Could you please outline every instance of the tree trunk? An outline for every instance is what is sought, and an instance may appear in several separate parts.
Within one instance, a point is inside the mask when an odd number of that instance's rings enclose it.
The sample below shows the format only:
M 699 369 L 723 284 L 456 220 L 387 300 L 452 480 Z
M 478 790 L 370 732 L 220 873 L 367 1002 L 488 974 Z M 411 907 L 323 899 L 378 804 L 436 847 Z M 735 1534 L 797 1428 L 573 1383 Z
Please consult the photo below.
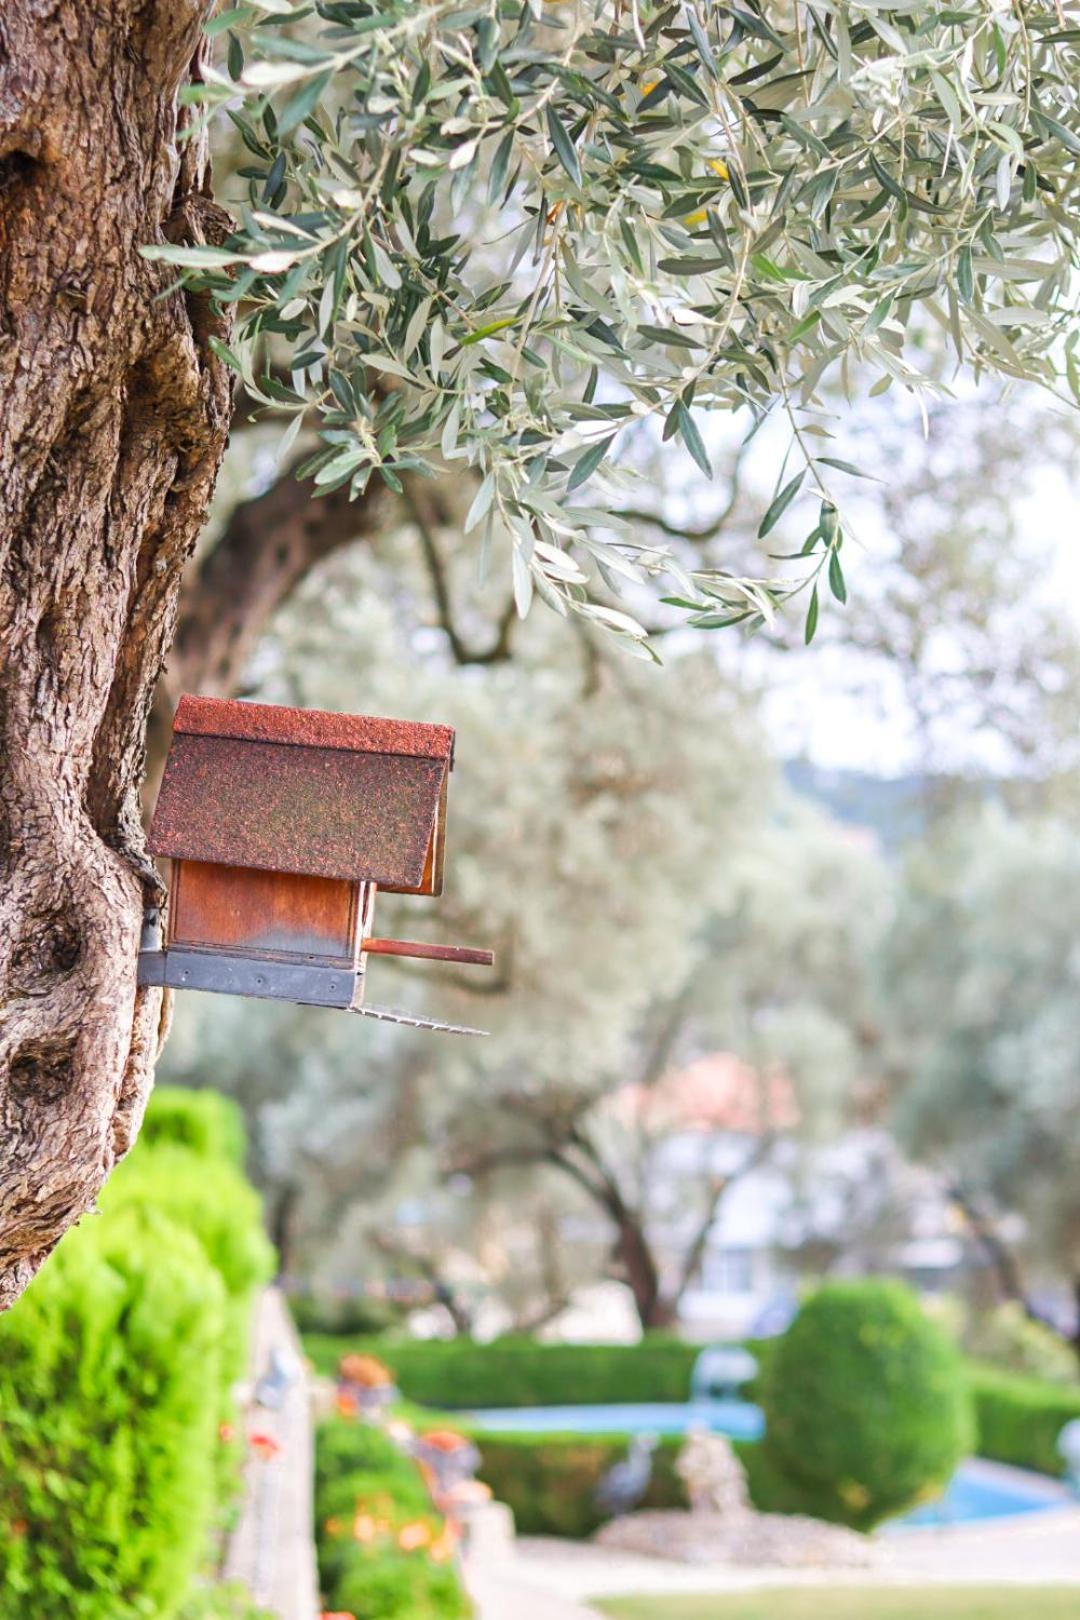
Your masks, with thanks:
M 630 1212 L 623 1212 L 617 1219 L 618 1231 L 614 1252 L 616 1262 L 631 1292 L 642 1329 L 647 1331 L 671 1326 L 675 1318 L 675 1308 L 662 1296 L 658 1268 L 646 1236 L 637 1218 Z
M 0 1306 L 13 1302 L 68 1226 L 90 1207 L 117 1157 L 132 1144 L 150 1086 L 162 1012 L 160 991 L 136 991 L 136 963 L 144 892 L 157 884 L 142 843 L 138 799 L 147 712 L 173 628 L 181 573 L 206 511 L 228 433 L 229 376 L 208 342 L 225 329 L 200 298 L 167 289 L 174 275 L 138 257 L 141 243 L 220 239 L 225 218 L 210 200 L 204 143 L 178 143 L 178 90 L 199 68 L 205 0 L 6 0 L 0 13 L 0 762 L 0 1097 L 4 1134 L 0 1174 Z

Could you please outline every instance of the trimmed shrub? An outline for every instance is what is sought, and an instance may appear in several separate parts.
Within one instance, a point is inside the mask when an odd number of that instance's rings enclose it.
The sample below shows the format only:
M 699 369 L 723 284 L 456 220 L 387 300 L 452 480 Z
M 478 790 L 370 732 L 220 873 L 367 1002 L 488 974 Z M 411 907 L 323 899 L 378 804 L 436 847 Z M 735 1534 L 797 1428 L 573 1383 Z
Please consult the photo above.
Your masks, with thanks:
M 650 1335 L 636 1345 L 546 1344 L 532 1340 L 507 1338 L 483 1345 L 467 1339 L 421 1341 L 381 1337 L 364 1341 L 362 1349 L 386 1362 L 404 1396 L 411 1401 L 448 1410 L 457 1409 L 621 1402 L 682 1402 L 689 1398 L 691 1371 L 701 1348 L 664 1335 Z M 361 1348 L 353 1338 L 308 1334 L 304 1346 L 319 1372 L 333 1374 L 343 1353 Z
M 1057 1384 L 975 1363 L 969 1365 L 969 1380 L 976 1416 L 979 1455 L 1056 1476 L 1064 1473 L 1064 1462 L 1057 1449 L 1058 1436 L 1066 1423 L 1080 1417 L 1080 1387 Z
M 224 1374 L 229 1383 L 245 1373 L 250 1310 L 255 1290 L 273 1274 L 274 1252 L 263 1228 L 260 1196 L 239 1170 L 222 1157 L 208 1160 L 187 1148 L 164 1143 L 154 1147 L 141 1146 L 120 1165 L 99 1200 L 106 1214 L 131 1206 L 158 1208 L 195 1237 L 221 1277 L 227 1295 L 227 1313 Z
M 340 1576 L 332 1602 L 359 1620 L 462 1620 L 472 1613 L 472 1607 L 462 1588 L 458 1574 L 451 1564 L 436 1565 L 420 1554 L 394 1550 L 354 1558 Z
M 803 1512 L 865 1530 L 944 1488 L 972 1441 L 971 1401 L 959 1353 L 941 1330 L 926 1317 L 913 1291 L 898 1283 L 869 1279 L 826 1284 L 810 1297 L 772 1353 L 762 1380 L 766 1433 L 754 1462 L 760 1491 L 776 1496 L 771 1505 L 781 1510 Z
M 455 1568 L 448 1562 L 443 1523 L 433 1504 L 418 1468 L 379 1427 L 351 1420 L 333 1419 L 321 1426 L 316 1437 L 316 1531 L 320 1578 L 328 1608 L 352 1613 L 359 1620 L 464 1620 L 473 1612 Z M 407 1525 L 420 1544 L 401 1546 L 398 1539 Z M 365 1534 L 356 1533 L 362 1520 Z
M 477 1476 L 491 1487 L 495 1497 L 512 1508 L 519 1534 L 582 1538 L 591 1535 L 608 1517 L 596 1509 L 595 1490 L 608 1469 L 627 1455 L 628 1436 L 511 1433 L 487 1434 L 480 1432 L 474 1436 L 482 1457 Z M 683 1442 L 678 1436 L 663 1439 L 653 1455 L 653 1475 L 642 1508 L 674 1508 L 687 1506 L 686 1496 L 674 1466 Z
M 165 1143 L 186 1148 L 204 1158 L 225 1159 L 238 1169 L 243 1170 L 246 1158 L 247 1140 L 242 1110 L 234 1100 L 210 1089 L 195 1090 L 179 1086 L 157 1085 L 152 1092 L 139 1136 L 139 1151 Z
M 69 1234 L 25 1296 L 0 1321 L 0 1614 L 7 1620 L 38 1614 L 85 1620 L 171 1620 L 205 1551 L 215 1500 L 215 1456 L 224 1293 L 220 1279 L 193 1238 L 152 1210 L 126 1209 Z

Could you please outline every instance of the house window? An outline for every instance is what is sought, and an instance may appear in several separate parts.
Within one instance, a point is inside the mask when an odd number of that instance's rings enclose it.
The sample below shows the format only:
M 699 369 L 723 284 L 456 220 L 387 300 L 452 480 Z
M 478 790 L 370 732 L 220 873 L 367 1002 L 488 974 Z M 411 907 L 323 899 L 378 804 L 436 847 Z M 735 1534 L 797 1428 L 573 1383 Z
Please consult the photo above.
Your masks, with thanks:
M 753 1292 L 754 1282 L 754 1259 L 753 1250 L 746 1248 L 713 1249 L 708 1255 L 703 1271 L 703 1284 L 708 1291 L 723 1295 L 745 1295 Z

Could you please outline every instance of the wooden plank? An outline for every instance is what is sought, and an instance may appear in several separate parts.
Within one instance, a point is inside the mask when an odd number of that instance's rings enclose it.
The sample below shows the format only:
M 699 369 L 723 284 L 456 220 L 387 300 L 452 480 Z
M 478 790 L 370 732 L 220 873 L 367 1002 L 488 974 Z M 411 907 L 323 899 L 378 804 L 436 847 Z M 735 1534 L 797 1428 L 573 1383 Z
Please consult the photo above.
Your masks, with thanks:
M 487 950 L 430 943 L 368 937 L 364 940 L 362 948 L 365 953 L 435 960 L 465 964 L 491 966 L 494 962 L 494 953 Z
M 253 953 L 261 950 L 344 961 L 352 959 L 356 929 L 359 885 L 348 880 L 299 875 L 185 860 L 174 861 L 169 934 L 169 944 L 219 947 Z

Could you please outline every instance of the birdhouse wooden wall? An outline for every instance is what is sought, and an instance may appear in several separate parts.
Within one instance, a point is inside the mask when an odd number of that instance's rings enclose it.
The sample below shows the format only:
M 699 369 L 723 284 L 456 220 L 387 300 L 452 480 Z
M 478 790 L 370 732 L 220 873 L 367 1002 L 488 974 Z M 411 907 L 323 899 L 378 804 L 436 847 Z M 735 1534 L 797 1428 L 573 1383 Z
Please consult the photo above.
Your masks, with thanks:
M 172 945 L 263 953 L 348 964 L 358 960 L 365 907 L 371 885 L 357 881 L 177 859 L 173 861 L 168 939 Z

